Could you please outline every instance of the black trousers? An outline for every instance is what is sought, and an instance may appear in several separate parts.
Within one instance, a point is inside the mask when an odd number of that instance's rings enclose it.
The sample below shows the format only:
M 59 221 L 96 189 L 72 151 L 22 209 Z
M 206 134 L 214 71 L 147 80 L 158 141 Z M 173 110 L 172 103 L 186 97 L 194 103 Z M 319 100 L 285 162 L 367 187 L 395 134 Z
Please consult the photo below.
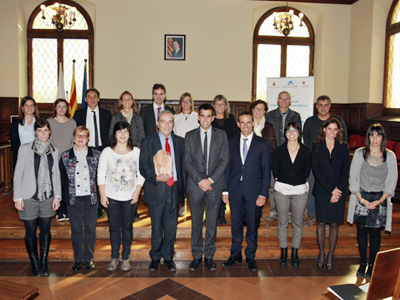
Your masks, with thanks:
M 169 260 L 173 260 L 174 252 L 174 243 L 176 239 L 177 226 L 179 206 L 178 195 L 176 184 L 171 187 L 167 186 L 162 200 L 159 206 L 148 205 L 152 224 L 151 249 L 149 253 L 152 260 L 160 260 L 162 257 L 165 261 Z
M 76 199 L 76 206 L 67 206 L 71 228 L 71 237 L 75 258 L 75 262 L 82 262 L 84 259 L 86 262 L 93 260 L 95 243 L 96 237 L 97 215 L 98 204 L 92 206 L 90 196 L 78 196 Z M 84 242 L 84 248 L 83 245 L 83 240 Z

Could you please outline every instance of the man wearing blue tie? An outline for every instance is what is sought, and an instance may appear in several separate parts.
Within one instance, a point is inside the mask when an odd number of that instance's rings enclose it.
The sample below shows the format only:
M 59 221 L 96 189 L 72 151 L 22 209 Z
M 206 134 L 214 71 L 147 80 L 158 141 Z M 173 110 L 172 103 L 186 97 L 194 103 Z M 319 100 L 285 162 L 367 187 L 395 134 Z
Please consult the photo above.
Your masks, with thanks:
M 245 111 L 239 114 L 238 125 L 241 131 L 240 136 L 229 139 L 229 161 L 225 173 L 227 184 L 227 188 L 223 193 L 223 201 L 227 204 L 229 201 L 231 212 L 231 224 L 232 238 L 231 255 L 227 261 L 221 264 L 224 266 L 230 267 L 237 263 L 242 263 L 242 258 L 243 222 L 245 217 L 247 224 L 246 240 L 247 242 L 247 248 L 245 249 L 246 263 L 250 270 L 257 271 L 257 266 L 255 260 L 255 255 L 257 247 L 259 210 L 265 203 L 269 191 L 271 171 L 271 153 L 268 141 L 253 134 L 254 120 L 250 112 Z

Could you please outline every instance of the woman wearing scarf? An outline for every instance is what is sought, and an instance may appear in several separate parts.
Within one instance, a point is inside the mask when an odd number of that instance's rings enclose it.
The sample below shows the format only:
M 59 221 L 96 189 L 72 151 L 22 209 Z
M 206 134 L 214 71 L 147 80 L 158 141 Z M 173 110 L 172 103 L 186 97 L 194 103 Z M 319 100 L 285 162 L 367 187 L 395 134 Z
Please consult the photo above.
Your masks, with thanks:
M 25 243 L 32 267 L 32 274 L 35 276 L 49 276 L 49 270 L 47 261 L 51 237 L 50 232 L 51 219 L 55 214 L 60 205 L 61 187 L 58 159 L 59 155 L 59 151 L 49 142 L 50 130 L 50 125 L 48 121 L 44 119 L 38 119 L 34 126 L 35 136 L 34 142 L 21 145 L 18 154 L 18 159 L 14 174 L 14 196 L 15 208 L 18 210 L 19 218 L 24 221 L 26 232 L 25 239 Z M 37 240 L 37 236 L 36 232 L 38 225 L 40 230 L 39 238 L 40 250 L 40 262 L 38 257 Z

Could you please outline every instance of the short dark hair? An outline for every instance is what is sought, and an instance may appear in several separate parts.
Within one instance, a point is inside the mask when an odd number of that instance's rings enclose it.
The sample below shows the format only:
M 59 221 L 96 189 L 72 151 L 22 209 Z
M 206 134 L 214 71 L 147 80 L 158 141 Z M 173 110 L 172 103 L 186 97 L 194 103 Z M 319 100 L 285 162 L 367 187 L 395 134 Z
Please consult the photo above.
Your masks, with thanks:
M 198 109 L 198 114 L 200 115 L 201 110 L 212 110 L 212 116 L 215 116 L 216 114 L 215 108 L 210 104 L 206 103 L 204 103 L 200 105 Z
M 318 97 L 316 101 L 316 103 L 317 105 L 319 101 L 323 101 L 328 100 L 330 105 L 332 104 L 332 102 L 329 96 L 325 95 L 322 95 Z
M 99 99 L 100 97 L 100 92 L 95 88 L 89 88 L 91 89 L 87 89 L 85 92 L 84 97 L 86 98 L 88 93 L 92 91 L 96 93 Z
M 37 119 L 34 125 L 34 129 L 35 131 L 39 128 L 43 128 L 43 127 L 47 126 L 47 127 L 51 132 L 50 124 L 46 119 L 40 118 L 41 119 Z
M 299 123 L 292 121 L 294 122 L 288 122 L 285 127 L 285 133 L 284 135 L 287 141 L 286 133 L 290 128 L 291 127 L 297 130 L 299 134 L 298 140 L 300 143 L 302 136 L 302 132 L 301 125 Z
M 251 108 L 252 111 L 258 104 L 263 104 L 265 108 L 265 113 L 269 112 L 268 111 L 268 106 L 267 102 L 264 101 L 259 99 L 260 100 L 258 100 L 251 102 L 250 106 Z
M 243 115 L 247 115 L 251 116 L 253 121 L 254 121 L 254 117 L 253 114 L 248 111 L 243 111 L 239 114 L 238 118 L 238 122 L 240 122 L 240 117 Z
M 158 89 L 162 89 L 166 95 L 166 89 L 164 85 L 160 83 L 155 83 L 152 88 L 152 94 L 154 94 L 154 91 Z
M 132 150 L 134 147 L 133 143 L 131 126 L 128 122 L 124 121 L 119 121 L 114 125 L 112 134 L 110 138 L 110 147 L 113 148 L 117 145 L 116 132 L 120 130 L 127 129 L 128 129 L 129 135 L 127 146 L 128 148 Z

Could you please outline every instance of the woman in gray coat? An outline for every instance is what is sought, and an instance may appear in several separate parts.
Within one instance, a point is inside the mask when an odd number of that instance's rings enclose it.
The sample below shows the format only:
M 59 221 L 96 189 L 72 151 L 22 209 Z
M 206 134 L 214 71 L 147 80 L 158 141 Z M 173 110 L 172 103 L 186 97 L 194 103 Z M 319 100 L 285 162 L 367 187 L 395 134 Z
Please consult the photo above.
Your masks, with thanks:
M 362 277 L 371 278 L 376 256 L 380 248 L 381 240 L 381 230 L 383 226 L 387 231 L 391 231 L 391 224 L 392 208 L 391 199 L 394 195 L 397 182 L 397 160 L 395 154 L 386 148 L 386 135 L 382 124 L 372 124 L 369 128 L 366 135 L 366 146 L 356 150 L 351 164 L 349 184 L 351 193 L 347 221 L 352 224 L 356 220 L 357 226 L 357 239 L 360 255 L 360 266 L 357 272 L 357 277 Z M 367 262 L 368 236 L 369 234 L 369 255 L 368 270 L 366 273 Z
M 33 142 L 21 145 L 18 152 L 18 159 L 14 174 L 14 196 L 15 208 L 18 210 L 19 218 L 24 221 L 26 231 L 25 240 L 26 248 L 31 261 L 32 269 L 33 276 L 49 276 L 49 271 L 47 260 L 50 243 L 50 231 L 51 219 L 55 214 L 60 205 L 61 193 L 61 188 L 59 166 L 58 162 L 59 152 L 49 141 L 50 131 L 50 125 L 48 121 L 44 119 L 39 119 L 35 121 L 34 129 L 36 137 Z M 38 258 L 37 239 L 37 230 L 38 225 L 40 230 L 39 238 L 40 246 L 40 263 Z

